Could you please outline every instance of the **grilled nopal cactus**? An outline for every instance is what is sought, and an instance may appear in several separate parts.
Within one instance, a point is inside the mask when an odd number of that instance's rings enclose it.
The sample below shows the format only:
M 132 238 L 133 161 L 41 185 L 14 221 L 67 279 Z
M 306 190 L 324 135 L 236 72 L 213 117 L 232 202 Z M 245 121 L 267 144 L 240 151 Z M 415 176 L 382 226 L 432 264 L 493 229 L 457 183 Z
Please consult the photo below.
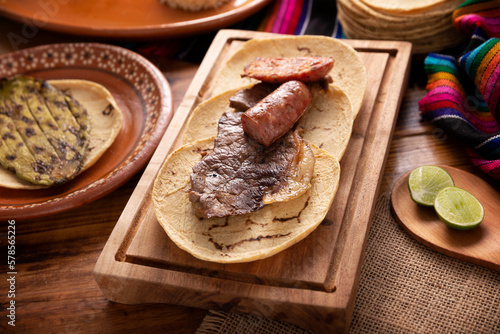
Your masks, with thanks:
M 13 120 L 8 116 L 4 114 L 5 107 L 0 98 L 0 135 L 1 139 L 0 144 L 0 162 L 3 167 L 19 176 L 21 178 L 28 181 L 32 179 L 36 180 L 37 184 L 43 184 L 47 185 L 51 183 L 49 175 L 45 173 L 40 173 L 40 169 L 34 156 L 31 154 L 17 130 Z
M 87 147 L 90 128 L 90 123 L 87 115 L 87 111 L 75 100 L 54 87 L 45 82 L 38 82 L 41 84 L 40 91 L 48 108 L 66 135 L 70 144 L 79 152 L 83 155 Z
M 23 76 L 18 76 L 2 80 L 0 90 L 0 128 L 2 140 L 0 147 L 0 162 L 3 167 L 13 172 L 20 178 L 35 184 L 49 186 L 63 183 L 75 177 L 81 169 L 88 143 L 89 129 L 89 122 L 84 109 L 77 103 L 73 103 L 71 98 L 43 81 Z M 75 117 L 75 113 L 84 117 Z

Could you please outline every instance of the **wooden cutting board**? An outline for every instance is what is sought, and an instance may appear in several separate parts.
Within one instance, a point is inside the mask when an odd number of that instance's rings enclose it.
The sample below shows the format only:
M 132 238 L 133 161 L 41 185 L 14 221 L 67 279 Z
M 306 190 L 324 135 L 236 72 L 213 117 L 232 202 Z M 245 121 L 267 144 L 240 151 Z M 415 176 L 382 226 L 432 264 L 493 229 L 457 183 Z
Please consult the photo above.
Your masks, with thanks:
M 180 144 L 183 127 L 191 111 L 202 101 L 207 99 L 213 79 L 230 55 L 244 42 L 252 38 L 273 36 L 267 33 L 232 30 L 221 30 L 215 38 L 164 136 L 116 225 L 95 266 L 94 276 L 105 297 L 112 301 L 130 304 L 157 302 L 220 310 L 250 313 L 291 322 L 319 333 L 343 332 L 349 328 L 368 230 L 395 123 L 409 75 L 411 44 L 404 42 L 347 40 L 360 54 L 367 69 L 368 85 L 361 110 L 354 124 L 351 140 L 341 163 L 340 185 L 332 207 L 323 223 L 310 235 L 292 247 L 267 259 L 241 264 L 217 264 L 199 260 L 178 248 L 168 237 L 156 220 L 151 200 L 151 189 L 156 174 L 167 155 Z

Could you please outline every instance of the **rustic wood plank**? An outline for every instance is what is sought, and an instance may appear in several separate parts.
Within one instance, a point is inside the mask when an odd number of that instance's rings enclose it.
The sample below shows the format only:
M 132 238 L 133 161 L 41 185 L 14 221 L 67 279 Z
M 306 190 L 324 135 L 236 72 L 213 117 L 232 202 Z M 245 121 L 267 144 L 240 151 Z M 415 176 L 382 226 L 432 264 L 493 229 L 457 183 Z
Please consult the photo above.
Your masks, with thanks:
M 16 332 L 27 333 L 37 330 L 43 333 L 88 332 L 96 333 L 155 332 L 194 333 L 206 313 L 203 309 L 163 304 L 126 305 L 109 301 L 105 298 L 91 275 L 95 262 L 126 205 L 139 179 L 139 175 L 111 194 L 97 201 L 64 213 L 37 219 L 18 221 L 16 225 L 20 265 L 18 273 L 20 291 L 16 295 L 17 312 Z M 426 93 L 423 87 L 411 86 L 405 94 L 388 157 L 380 191 L 389 192 L 398 178 L 412 168 L 420 165 L 420 160 L 435 164 L 443 163 L 470 171 L 478 172 L 471 164 L 461 146 L 448 141 L 430 140 L 426 137 L 434 138 L 431 125 L 422 132 L 417 101 Z M 179 105 L 199 65 L 177 62 L 171 59 L 152 59 L 166 75 L 173 89 L 175 106 Z M 18 46 L 25 48 L 47 43 L 85 41 L 85 38 L 51 33 L 40 30 L 37 35 Z M 0 29 L 5 34 L 0 34 L 0 53 L 14 51 L 8 33 L 23 37 L 24 25 L 4 20 Z M 262 314 L 271 315 L 272 307 L 263 300 L 253 306 Z M 14 329 L 1 322 L 0 332 Z M 426 75 L 418 72 L 417 77 Z M 427 149 L 423 146 L 432 143 Z M 5 237 L 5 228 L 1 235 Z M 225 309 L 230 309 L 230 302 Z
M 408 171 L 426 164 L 438 164 L 451 165 L 473 173 L 479 173 L 479 170 L 471 164 L 464 148 L 452 138 L 448 137 L 435 136 L 430 133 L 400 137 L 392 141 L 385 171 L 380 191 L 386 193 L 391 191 L 396 181 L 404 174 Z
M 338 298 L 343 300 L 346 313 L 346 323 L 349 324 L 355 299 L 348 297 L 356 294 L 363 255 L 359 250 L 364 250 L 367 235 L 373 209 L 380 184 L 390 143 L 398 112 L 403 98 L 402 94 L 398 95 L 392 95 L 401 87 L 406 87 L 410 72 L 410 68 L 401 64 L 396 57 L 389 62 L 387 73 L 393 79 L 384 81 L 378 96 L 387 98 L 374 106 L 371 122 L 365 134 L 367 138 L 363 148 L 363 153 L 356 170 L 355 185 L 351 192 L 338 243 L 333 258 L 339 258 L 339 266 L 332 270 L 335 285 L 343 288 L 338 290 Z M 403 64 L 409 60 L 411 48 L 407 47 L 399 51 L 399 55 L 404 59 Z M 349 245 L 357 245 L 361 248 L 342 246 L 342 244 Z M 363 46 L 366 42 L 360 41 L 361 46 L 354 44 L 355 48 Z
M 116 191 L 86 206 L 44 218 L 16 221 L 16 272 L 16 322 L 15 333 L 29 333 L 36 329 L 43 333 L 82 332 L 107 333 L 118 332 L 137 332 L 147 327 L 154 332 L 161 332 L 165 327 L 179 333 L 193 333 L 206 314 L 205 310 L 162 304 L 140 305 L 133 306 L 110 302 L 104 298 L 91 273 L 94 266 L 106 242 L 140 177 L 139 173 Z M 0 324 L 0 332 L 7 331 L 6 321 Z M 91 217 L 87 216 L 89 212 L 93 213 Z
M 256 312 L 262 315 L 277 318 L 283 317 L 304 327 L 324 330 L 344 330 L 349 324 L 371 210 L 377 192 L 397 114 L 408 77 L 410 47 L 408 43 L 390 42 L 348 41 L 365 54 L 366 63 L 371 72 L 370 78 L 381 85 L 372 84 L 367 95 L 367 113 L 357 123 L 358 129 L 353 142 L 359 141 L 354 155 L 360 157 L 358 166 L 346 166 L 351 173 L 352 187 L 344 196 L 345 214 L 338 215 L 338 224 L 327 223 L 322 225 L 306 239 L 288 250 L 267 259 L 248 264 L 226 265 L 207 263 L 195 259 L 177 249 L 161 232 L 155 219 L 150 200 L 151 184 L 163 160 L 179 142 L 178 137 L 189 114 L 197 104 L 210 94 L 210 81 L 214 75 L 220 54 L 229 55 L 228 51 L 244 40 L 262 35 L 254 32 L 222 31 L 215 39 L 177 111 L 168 130 L 146 170 L 99 258 L 94 271 L 95 278 L 107 298 L 123 303 L 165 302 L 204 308 L 215 308 L 245 312 Z M 316 262 L 316 254 L 322 254 L 321 263 Z M 375 65 L 387 62 L 387 68 Z M 381 68 L 383 73 L 373 74 Z M 340 237 L 335 239 L 340 227 Z M 326 230 L 335 231 L 329 234 Z

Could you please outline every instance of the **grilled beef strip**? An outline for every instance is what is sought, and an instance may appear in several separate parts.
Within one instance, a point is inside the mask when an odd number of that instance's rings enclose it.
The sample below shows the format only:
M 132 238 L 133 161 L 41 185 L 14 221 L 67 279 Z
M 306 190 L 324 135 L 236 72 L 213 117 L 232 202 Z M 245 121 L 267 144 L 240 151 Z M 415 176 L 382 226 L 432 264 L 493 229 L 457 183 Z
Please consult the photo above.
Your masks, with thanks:
M 300 144 L 297 140 L 300 136 L 294 136 L 293 131 L 288 132 L 268 147 L 260 144 L 245 134 L 241 125 L 241 118 L 242 112 L 234 112 L 228 111 L 221 116 L 218 127 L 218 135 L 215 140 L 213 151 L 204 156 L 202 160 L 194 166 L 191 176 L 191 188 L 188 192 L 191 202 L 200 203 L 195 214 L 199 217 L 209 218 L 250 213 L 263 207 L 263 196 L 277 188 L 285 179 L 297 154 L 299 154 Z

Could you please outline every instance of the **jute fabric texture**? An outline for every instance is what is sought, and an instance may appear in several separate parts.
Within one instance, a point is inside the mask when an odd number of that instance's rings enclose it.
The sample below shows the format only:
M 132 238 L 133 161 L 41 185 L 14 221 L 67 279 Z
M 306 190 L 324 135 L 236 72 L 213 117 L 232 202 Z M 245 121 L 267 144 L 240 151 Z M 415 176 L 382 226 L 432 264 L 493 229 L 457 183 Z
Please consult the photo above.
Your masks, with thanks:
M 388 194 L 384 194 L 377 201 L 370 230 L 350 328 L 351 334 L 372 333 L 478 333 L 489 334 L 500 333 L 500 273 L 438 253 L 417 242 L 406 234 L 393 218 L 390 212 L 390 200 Z M 198 329 L 197 334 L 233 333 L 244 334 L 310 334 L 311 332 L 290 324 L 250 315 L 210 311 Z

